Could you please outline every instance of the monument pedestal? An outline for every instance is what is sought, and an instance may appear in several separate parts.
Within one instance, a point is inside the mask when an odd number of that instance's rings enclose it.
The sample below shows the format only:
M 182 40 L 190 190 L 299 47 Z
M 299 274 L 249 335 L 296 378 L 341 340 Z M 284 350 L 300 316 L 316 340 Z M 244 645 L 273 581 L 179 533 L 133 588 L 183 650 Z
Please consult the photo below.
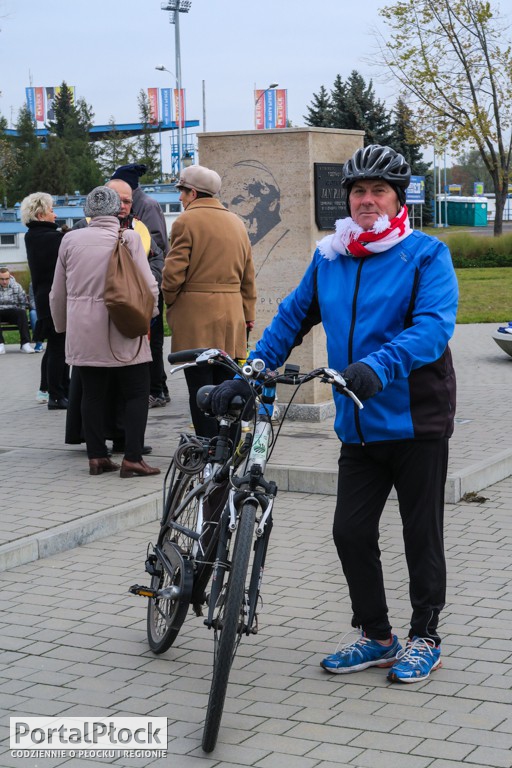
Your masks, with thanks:
M 334 228 L 334 221 L 344 215 L 345 207 L 340 182 L 342 164 L 363 144 L 364 132 L 323 128 L 291 128 L 275 130 L 207 133 L 198 134 L 200 164 L 218 171 L 222 178 L 221 201 L 244 220 L 252 245 L 258 292 L 256 324 L 251 336 L 251 346 L 255 343 L 274 316 L 280 303 L 298 284 L 310 261 L 318 240 Z M 292 417 L 307 420 L 317 420 L 331 416 L 334 411 L 330 388 L 315 379 L 302 387 L 294 400 Z M 300 366 L 302 372 L 328 364 L 323 326 L 317 325 L 305 338 L 301 346 L 292 351 L 289 361 Z M 287 402 L 290 388 L 280 387 L 279 402 Z

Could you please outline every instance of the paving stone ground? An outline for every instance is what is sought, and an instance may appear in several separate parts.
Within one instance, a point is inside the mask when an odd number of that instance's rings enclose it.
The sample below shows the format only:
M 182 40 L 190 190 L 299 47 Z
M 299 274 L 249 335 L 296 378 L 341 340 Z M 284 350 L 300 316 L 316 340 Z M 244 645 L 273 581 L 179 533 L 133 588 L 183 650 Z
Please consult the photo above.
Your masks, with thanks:
M 176 768 L 254 766 L 258 768 L 333 768 L 339 766 L 402 768 L 510 767 L 512 763 L 512 647 L 509 634 L 512 618 L 512 478 L 486 489 L 482 503 L 462 503 L 448 506 L 446 532 L 449 579 L 448 603 L 442 619 L 443 665 L 429 680 L 411 686 L 386 683 L 386 671 L 375 668 L 351 675 L 337 676 L 323 672 L 318 661 L 333 649 L 350 624 L 349 600 L 330 534 L 334 498 L 320 494 L 279 494 L 264 586 L 258 635 L 243 640 L 234 664 L 216 751 L 206 756 L 200 746 L 211 673 L 213 639 L 201 620 L 190 614 L 174 646 L 158 658 L 148 650 L 145 627 L 146 601 L 126 592 L 131 583 L 147 583 L 143 565 L 147 542 L 156 538 L 157 525 L 150 523 L 0 574 L 0 707 L 0 766 L 98 768 L 107 764 L 128 767 Z M 20 759 L 9 756 L 7 717 L 44 715 L 65 716 L 167 716 L 169 729 L 168 756 L 156 759 Z M 389 606 L 396 633 L 405 637 L 410 609 L 397 503 L 390 501 L 385 510 L 381 540 Z
M 330 424 L 289 423 L 274 456 L 274 466 L 294 466 L 311 479 L 310 493 L 279 492 L 265 582 L 259 634 L 244 641 L 235 659 L 218 746 L 206 757 L 199 748 L 211 673 L 212 637 L 198 618 L 190 616 L 174 646 L 159 658 L 148 651 L 145 632 L 145 600 L 128 594 L 130 584 L 147 580 L 143 567 L 147 543 L 156 538 L 161 479 L 123 480 L 114 475 L 89 477 L 84 447 L 63 446 L 64 416 L 35 403 L 40 356 L 25 356 L 12 347 L 0 359 L 0 390 L 4 407 L 0 427 L 0 465 L 2 469 L 0 607 L 0 766 L 98 768 L 109 760 L 13 758 L 8 751 L 8 716 L 66 716 L 157 715 L 169 718 L 168 756 L 157 760 L 113 759 L 113 765 L 185 768 L 250 765 L 259 768 L 333 768 L 337 766 L 408 768 L 455 768 L 459 766 L 512 768 L 512 586 L 512 479 L 509 467 L 512 412 L 507 406 L 512 361 L 489 338 L 494 326 L 458 326 L 452 346 L 459 380 L 458 424 L 451 447 L 450 474 L 482 490 L 480 502 L 459 501 L 446 505 L 446 544 L 449 573 L 448 603 L 442 617 L 443 667 L 428 680 L 412 686 L 389 685 L 384 670 L 372 669 L 349 676 L 329 676 L 320 669 L 319 660 L 333 649 L 350 624 L 349 601 L 331 536 L 334 497 L 314 492 L 315 468 L 335 474 L 338 445 Z M 388 600 L 395 631 L 404 638 L 410 613 L 397 502 L 387 502 L 381 536 Z M 183 379 L 171 379 L 172 403 L 167 408 L 151 410 L 147 438 L 154 447 L 153 462 L 165 469 L 179 432 L 189 423 Z M 492 483 L 493 472 L 506 478 Z

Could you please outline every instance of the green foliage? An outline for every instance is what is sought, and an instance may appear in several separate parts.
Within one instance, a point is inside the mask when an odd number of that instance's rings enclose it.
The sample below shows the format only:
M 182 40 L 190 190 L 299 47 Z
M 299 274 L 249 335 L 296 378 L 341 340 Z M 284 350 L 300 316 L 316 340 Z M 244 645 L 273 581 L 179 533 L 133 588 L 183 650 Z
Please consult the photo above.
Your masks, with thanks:
M 160 178 L 160 150 L 155 139 L 155 132 L 150 129 L 153 121 L 149 100 L 145 91 L 141 90 L 138 97 L 139 115 L 139 119 L 143 126 L 142 134 L 136 140 L 135 149 L 135 153 L 138 163 L 143 163 L 147 165 L 147 171 L 140 181 L 142 183 L 150 183 Z
M 313 100 L 311 106 L 307 107 L 308 113 L 304 118 L 307 125 L 318 127 L 329 127 L 341 129 L 361 130 L 365 132 L 365 144 L 377 143 L 388 144 L 391 136 L 390 117 L 383 103 L 376 98 L 372 81 L 366 83 L 363 77 L 354 69 L 345 83 L 337 74 L 329 97 L 325 87 L 321 86 L 319 93 L 313 95 Z
M 317 127 L 332 127 L 332 113 L 330 97 L 324 86 L 322 85 L 318 94 L 313 94 L 313 100 L 311 106 L 307 106 L 308 114 L 304 118 L 306 125 Z
M 382 38 L 381 51 L 383 60 L 395 77 L 414 99 L 414 110 L 424 143 L 446 145 L 456 152 L 466 143 L 477 149 L 493 181 L 496 197 L 495 235 L 502 234 L 502 214 L 507 192 L 511 161 L 510 128 L 512 124 L 512 45 L 498 12 L 488 0 L 401 0 L 380 10 L 391 33 L 389 40 Z
M 105 138 L 100 142 L 98 156 L 98 161 L 104 178 L 110 178 L 116 169 L 122 165 L 128 164 L 134 161 L 134 155 L 133 148 L 129 139 L 124 138 L 122 133 L 115 130 L 115 119 L 111 116 L 109 123 L 111 129 Z
M 453 263 L 456 268 L 495 268 L 512 267 L 512 234 L 508 234 L 497 237 L 487 237 L 464 232 L 446 234 L 442 238 L 449 248 L 452 256 Z

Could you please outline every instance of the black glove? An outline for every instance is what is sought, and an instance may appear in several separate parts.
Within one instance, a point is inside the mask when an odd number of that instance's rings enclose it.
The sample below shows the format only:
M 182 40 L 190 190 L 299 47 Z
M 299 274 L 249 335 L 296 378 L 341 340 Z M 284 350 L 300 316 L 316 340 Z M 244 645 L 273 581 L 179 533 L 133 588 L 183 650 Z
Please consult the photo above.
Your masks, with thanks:
M 362 401 L 370 398 L 382 390 L 382 384 L 380 379 L 370 366 L 364 363 L 356 362 L 348 366 L 341 374 L 347 383 L 347 387 Z
M 240 396 L 246 400 L 251 397 L 251 387 L 247 382 L 241 379 L 226 380 L 212 390 L 205 404 L 208 412 L 216 416 L 223 416 L 227 413 L 230 403 L 235 396 Z

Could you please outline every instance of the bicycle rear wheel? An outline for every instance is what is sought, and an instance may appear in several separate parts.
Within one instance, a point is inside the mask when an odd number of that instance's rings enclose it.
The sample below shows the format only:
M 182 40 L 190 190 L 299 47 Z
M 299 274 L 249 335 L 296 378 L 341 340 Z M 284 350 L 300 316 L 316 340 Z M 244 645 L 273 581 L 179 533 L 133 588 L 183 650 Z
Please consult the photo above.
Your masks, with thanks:
M 151 581 L 151 588 L 160 592 L 160 596 L 148 599 L 147 614 L 147 634 L 149 646 L 154 653 L 160 654 L 166 651 L 174 642 L 187 616 L 193 585 L 193 549 L 195 542 L 183 532 L 167 526 L 161 530 L 154 558 L 154 571 Z M 184 475 L 178 479 L 174 488 L 168 519 L 195 531 L 197 522 L 199 499 L 194 495 L 182 509 L 179 508 L 198 480 L 197 476 Z
M 245 504 L 242 509 L 234 545 L 230 571 L 225 588 L 221 594 L 219 611 L 215 628 L 218 638 L 217 646 L 214 656 L 214 668 L 202 741 L 202 747 L 205 752 L 211 752 L 216 745 L 226 694 L 230 671 L 235 653 L 246 624 L 246 581 L 253 540 L 256 510 L 253 504 Z

